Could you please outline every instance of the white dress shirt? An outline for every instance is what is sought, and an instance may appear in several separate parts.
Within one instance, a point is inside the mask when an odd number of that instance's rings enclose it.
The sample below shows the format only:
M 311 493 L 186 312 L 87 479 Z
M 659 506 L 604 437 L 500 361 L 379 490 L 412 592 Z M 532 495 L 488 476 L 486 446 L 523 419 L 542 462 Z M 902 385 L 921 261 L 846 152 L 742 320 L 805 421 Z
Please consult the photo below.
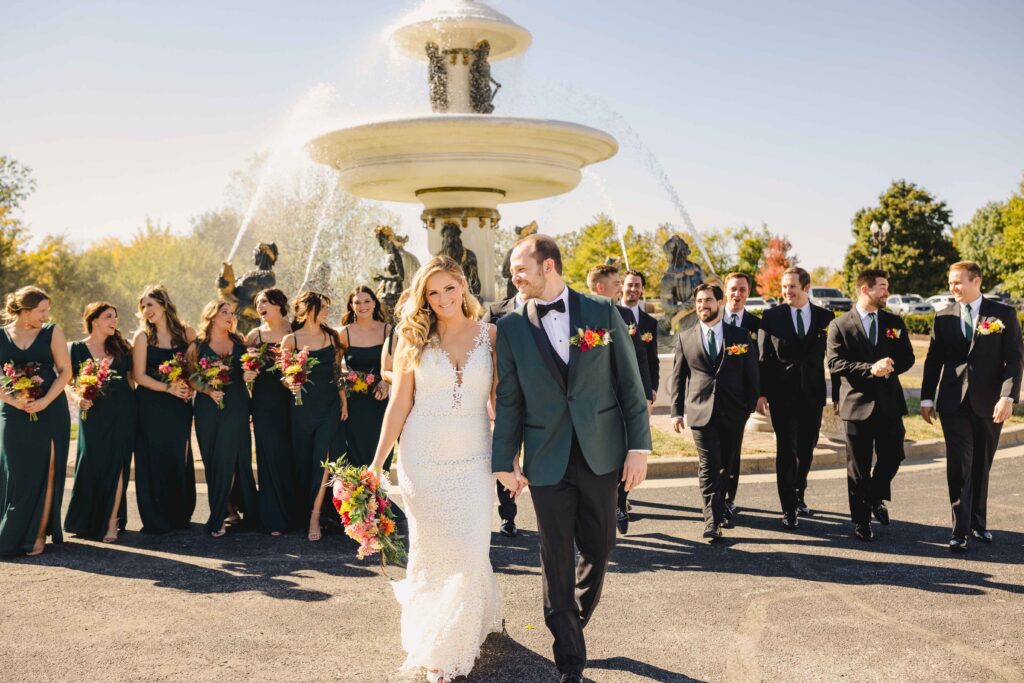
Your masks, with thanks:
M 735 326 L 741 327 L 745 310 L 742 309 L 738 312 L 733 312 L 726 309 L 724 313 L 724 321 Z
M 714 330 L 716 349 L 717 353 L 716 358 L 722 354 L 723 346 L 723 322 L 720 318 L 714 326 L 709 327 L 702 320 L 700 323 L 702 342 L 705 352 L 708 352 L 708 332 Z
M 559 296 L 552 300 L 548 301 L 537 299 L 537 304 L 551 304 L 559 300 L 563 300 L 565 307 L 565 313 L 555 310 L 549 311 L 541 320 L 541 324 L 550 342 L 552 347 L 563 361 L 568 365 L 570 354 L 569 338 L 572 334 L 570 327 L 568 288 L 564 287 Z
M 800 308 L 791 307 L 791 315 L 794 328 L 799 334 L 799 328 L 797 325 L 797 311 L 800 311 L 802 316 L 805 335 L 810 332 L 811 314 L 811 306 L 809 302 Z

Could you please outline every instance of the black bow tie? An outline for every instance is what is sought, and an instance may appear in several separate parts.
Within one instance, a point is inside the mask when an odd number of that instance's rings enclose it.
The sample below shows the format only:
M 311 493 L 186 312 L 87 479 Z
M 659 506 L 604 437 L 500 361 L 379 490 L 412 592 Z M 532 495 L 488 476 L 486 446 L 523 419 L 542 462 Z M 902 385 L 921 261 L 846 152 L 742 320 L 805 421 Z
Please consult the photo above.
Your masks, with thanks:
M 547 314 L 552 311 L 556 311 L 564 314 L 566 310 L 564 299 L 560 299 L 550 304 L 537 304 L 538 317 L 541 319 Z

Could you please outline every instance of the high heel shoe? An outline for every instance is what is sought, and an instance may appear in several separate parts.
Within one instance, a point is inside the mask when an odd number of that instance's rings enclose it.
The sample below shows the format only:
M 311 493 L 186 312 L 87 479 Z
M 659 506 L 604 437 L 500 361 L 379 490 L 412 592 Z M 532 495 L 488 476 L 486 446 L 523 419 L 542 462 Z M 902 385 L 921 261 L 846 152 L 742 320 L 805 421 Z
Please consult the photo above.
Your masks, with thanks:
M 426 676 L 428 683 L 448 683 L 444 676 L 440 671 L 433 671 L 427 670 Z
M 118 540 L 119 530 L 119 520 L 112 520 L 111 525 L 108 529 L 107 534 L 102 539 L 102 543 L 114 543 Z
M 219 531 L 211 532 L 211 536 L 214 538 L 220 538 L 226 535 L 227 531 L 226 523 L 224 523 Z

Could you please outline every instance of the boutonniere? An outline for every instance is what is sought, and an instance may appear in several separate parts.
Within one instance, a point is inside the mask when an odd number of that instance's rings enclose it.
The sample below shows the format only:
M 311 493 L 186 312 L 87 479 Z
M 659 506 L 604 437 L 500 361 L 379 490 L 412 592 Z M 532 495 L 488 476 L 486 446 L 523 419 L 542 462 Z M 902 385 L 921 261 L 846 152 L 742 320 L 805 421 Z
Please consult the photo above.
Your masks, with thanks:
M 641 335 L 641 340 L 645 343 L 651 343 L 653 340 L 653 334 L 650 332 L 646 332 Z
M 610 345 L 612 343 L 611 332 L 601 328 L 593 329 L 589 328 L 578 328 L 577 334 L 572 336 L 569 341 L 571 346 L 575 346 L 579 348 L 582 353 L 598 347 Z
M 742 355 L 747 353 L 749 349 L 749 344 L 733 344 L 725 348 L 727 355 Z
M 637 329 L 636 324 L 632 323 L 631 322 L 628 326 L 628 330 L 629 336 L 634 337 L 636 334 Z
M 888 328 L 885 332 L 887 338 L 892 339 L 900 339 L 902 334 L 902 330 L 895 328 Z
M 818 336 L 821 337 L 827 338 L 828 332 L 828 327 L 823 327 L 825 328 L 820 328 Z
M 977 324 L 977 334 L 984 336 L 992 334 L 998 334 L 1004 331 L 1004 326 L 1002 322 L 998 320 L 993 320 L 989 321 L 983 321 Z

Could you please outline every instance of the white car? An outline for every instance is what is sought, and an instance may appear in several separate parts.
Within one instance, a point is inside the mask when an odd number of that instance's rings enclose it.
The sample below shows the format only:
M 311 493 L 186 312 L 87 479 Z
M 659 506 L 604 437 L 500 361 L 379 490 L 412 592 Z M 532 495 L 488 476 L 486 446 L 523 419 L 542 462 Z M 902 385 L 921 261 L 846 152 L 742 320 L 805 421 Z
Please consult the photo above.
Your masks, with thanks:
M 903 295 L 889 295 L 887 303 L 887 308 L 894 313 L 901 315 L 916 315 L 933 313 L 935 310 L 931 304 L 925 302 L 919 295 L 911 294 Z
M 772 307 L 771 303 L 760 297 L 748 297 L 744 309 L 753 314 L 760 315 L 767 309 Z
M 925 302 L 931 305 L 935 312 L 938 312 L 954 304 L 955 300 L 953 296 L 949 294 L 940 294 L 929 297 Z

